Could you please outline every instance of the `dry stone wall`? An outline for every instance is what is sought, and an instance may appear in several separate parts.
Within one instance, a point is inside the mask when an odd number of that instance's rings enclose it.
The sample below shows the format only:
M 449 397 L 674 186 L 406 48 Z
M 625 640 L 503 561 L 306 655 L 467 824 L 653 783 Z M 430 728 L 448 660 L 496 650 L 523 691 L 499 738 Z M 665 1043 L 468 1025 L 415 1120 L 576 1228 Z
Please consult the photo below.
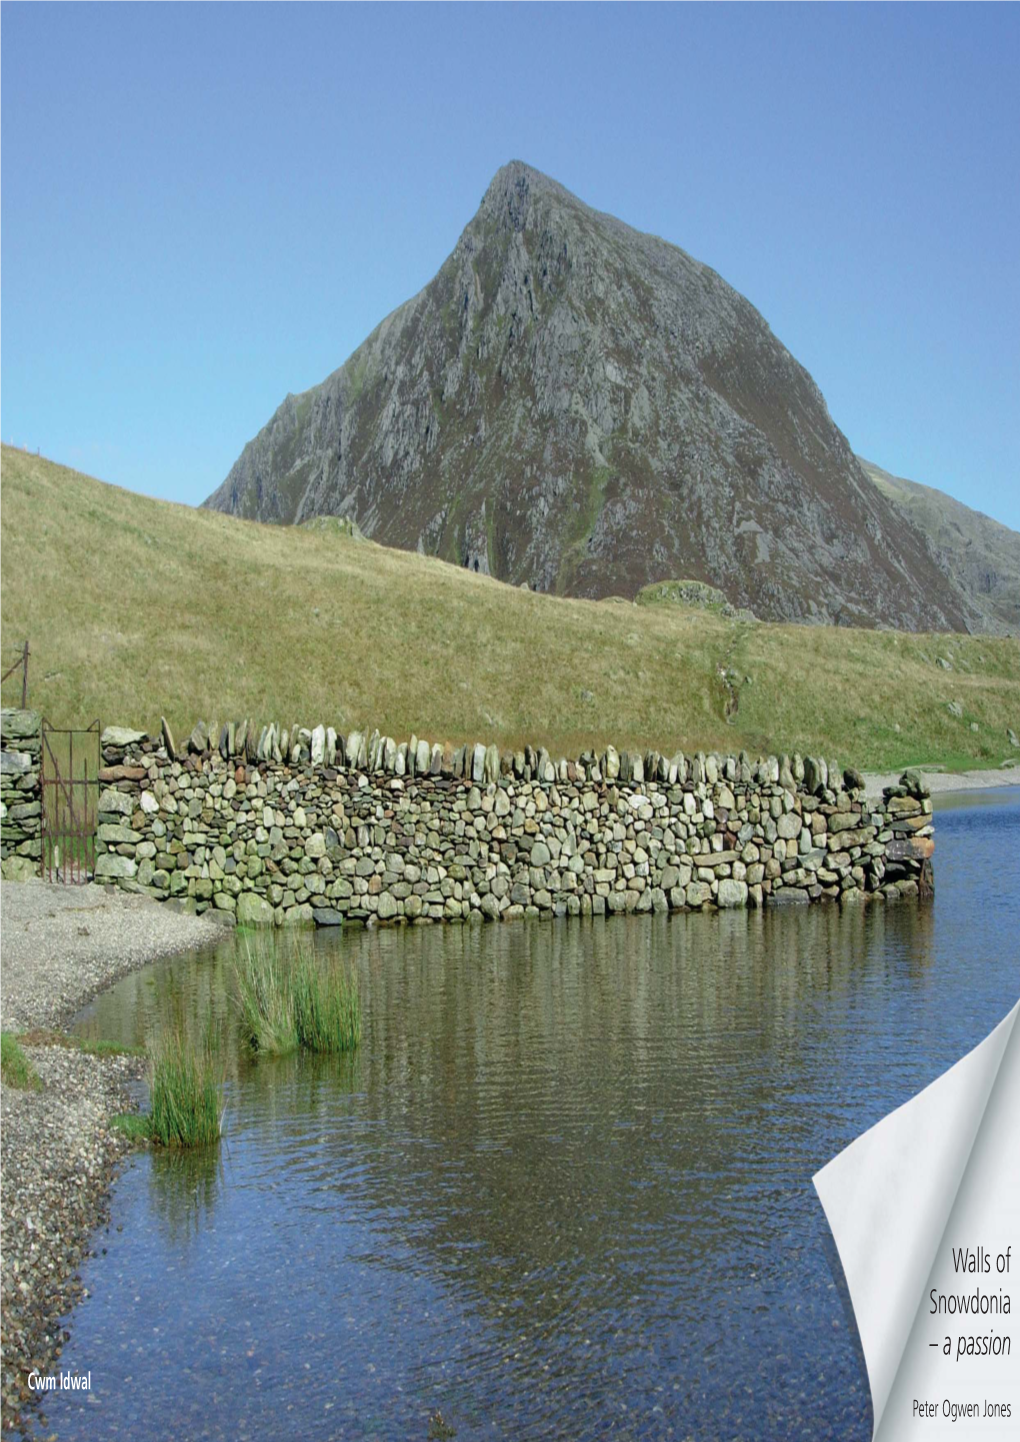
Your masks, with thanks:
M 38 874 L 41 856 L 41 719 L 38 712 L 4 707 L 0 715 L 0 868 L 5 879 L 23 879 Z
M 861 775 L 816 758 L 631 755 L 613 750 L 555 762 L 543 749 L 500 754 L 494 746 L 459 747 L 318 728 L 198 724 L 180 749 L 165 722 L 159 738 L 118 727 L 103 732 L 96 880 L 204 910 L 214 908 L 243 923 L 316 924 L 463 921 L 724 908 L 831 901 L 888 900 L 931 894 L 932 804 L 918 775 L 909 772 L 877 804 L 866 799 Z

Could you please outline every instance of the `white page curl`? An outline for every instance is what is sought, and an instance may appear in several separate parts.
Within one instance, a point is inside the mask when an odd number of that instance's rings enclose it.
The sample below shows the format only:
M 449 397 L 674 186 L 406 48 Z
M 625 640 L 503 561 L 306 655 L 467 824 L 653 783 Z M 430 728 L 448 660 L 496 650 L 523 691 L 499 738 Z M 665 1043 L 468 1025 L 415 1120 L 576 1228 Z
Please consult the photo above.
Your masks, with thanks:
M 1020 1011 L 1019 1002 L 985 1040 L 926 1088 L 854 1141 L 813 1177 L 837 1247 L 854 1310 L 872 1393 L 875 1438 L 879 1435 L 887 1405 L 937 1257 Z M 909 1362 L 915 1385 L 921 1385 L 924 1361 L 912 1347 Z M 1020 1133 L 1020 1098 L 1008 1094 L 1002 1105 L 1015 1111 L 1016 1135 Z M 883 1438 L 901 1435 L 903 1418 L 898 1411 L 892 1427 L 883 1430 Z M 934 1371 L 942 1357 L 921 1344 Z M 983 1236 L 956 1238 L 956 1244 L 983 1242 Z M 1006 1069 L 1012 1079 L 1017 1068 Z

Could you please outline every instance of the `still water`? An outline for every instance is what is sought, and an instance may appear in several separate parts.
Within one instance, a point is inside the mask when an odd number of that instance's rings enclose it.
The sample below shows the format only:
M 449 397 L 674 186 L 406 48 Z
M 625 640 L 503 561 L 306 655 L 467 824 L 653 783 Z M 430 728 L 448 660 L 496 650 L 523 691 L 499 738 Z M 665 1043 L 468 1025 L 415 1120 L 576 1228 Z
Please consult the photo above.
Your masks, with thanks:
M 196 1025 L 211 1013 L 221 1038 L 226 1079 L 225 1141 L 187 1159 L 141 1154 L 129 1161 L 114 1191 L 111 1227 L 82 1273 L 91 1296 L 76 1312 L 61 1367 L 92 1374 L 91 1396 L 47 1399 L 46 1420 L 60 1438 L 490 1438 L 867 1439 L 871 1404 L 854 1332 L 831 1268 L 828 1233 L 809 1179 L 836 1152 L 981 1040 L 1020 994 L 1020 793 L 983 805 L 942 810 L 938 820 L 937 895 L 932 906 L 653 918 L 358 933 L 316 941 L 342 947 L 360 971 L 365 1033 L 354 1059 L 247 1062 L 233 1042 L 229 945 L 129 976 L 90 1007 L 81 1028 L 126 1042 L 144 1042 L 159 1025 L 168 991 L 176 991 Z

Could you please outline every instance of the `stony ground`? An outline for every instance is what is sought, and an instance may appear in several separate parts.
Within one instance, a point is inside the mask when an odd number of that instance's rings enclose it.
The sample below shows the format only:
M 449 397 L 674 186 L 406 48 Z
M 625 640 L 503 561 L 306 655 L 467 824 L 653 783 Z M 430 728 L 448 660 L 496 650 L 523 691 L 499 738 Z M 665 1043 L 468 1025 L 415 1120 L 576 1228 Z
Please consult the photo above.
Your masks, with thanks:
M 20 1090 L 0 1084 L 0 1227 L 2 1231 L 2 1398 L 5 1430 L 15 1425 L 28 1394 L 24 1380 L 32 1366 L 45 1373 L 54 1370 L 66 1336 L 59 1327 L 82 1292 L 78 1268 L 91 1247 L 102 1244 L 93 1234 L 108 1212 L 109 1184 L 126 1144 L 108 1125 L 113 1116 L 134 1106 L 126 1084 L 141 1073 L 144 1061 L 135 1057 L 96 1057 L 65 1046 L 24 1044 L 24 1049 L 41 1082 L 38 1090 Z M 173 911 L 150 900 L 93 886 L 74 888 L 32 883 L 0 886 L 2 973 L 0 1012 L 5 1031 L 58 1027 L 117 977 L 154 959 L 217 939 L 223 932 L 210 921 Z
M 155 959 L 222 938 L 222 932 L 212 921 L 183 913 L 145 898 L 92 884 L 80 887 L 33 882 L 22 884 L 7 883 L 0 887 L 0 929 L 2 933 L 2 987 L 0 991 L 0 1018 L 4 1030 L 57 1025 L 69 1019 L 93 997 L 123 975 Z
M 46 1375 L 56 1370 L 66 1335 L 59 1325 L 83 1293 L 78 1267 L 93 1244 L 93 1232 L 108 1215 L 109 1181 L 126 1142 L 108 1126 L 110 1117 L 133 1107 L 124 1083 L 141 1069 L 141 1058 L 127 1057 L 96 1058 L 71 1049 L 53 1046 L 25 1049 L 42 1083 L 39 1091 L 0 1086 L 2 1246 L 2 1396 L 5 1429 L 12 1425 L 30 1395 L 24 1378 L 31 1367 Z

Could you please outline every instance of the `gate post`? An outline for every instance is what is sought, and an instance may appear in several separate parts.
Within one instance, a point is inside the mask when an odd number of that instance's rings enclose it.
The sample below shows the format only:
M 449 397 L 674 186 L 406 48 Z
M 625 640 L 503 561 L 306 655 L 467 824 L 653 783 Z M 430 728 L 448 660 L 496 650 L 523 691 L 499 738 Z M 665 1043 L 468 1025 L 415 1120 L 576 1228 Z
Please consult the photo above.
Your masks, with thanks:
M 4 810 L 0 822 L 0 868 L 4 879 L 24 880 L 39 873 L 41 853 L 41 791 L 40 780 L 41 718 L 39 713 L 26 709 L 4 708 L 0 714 L 0 801 Z

